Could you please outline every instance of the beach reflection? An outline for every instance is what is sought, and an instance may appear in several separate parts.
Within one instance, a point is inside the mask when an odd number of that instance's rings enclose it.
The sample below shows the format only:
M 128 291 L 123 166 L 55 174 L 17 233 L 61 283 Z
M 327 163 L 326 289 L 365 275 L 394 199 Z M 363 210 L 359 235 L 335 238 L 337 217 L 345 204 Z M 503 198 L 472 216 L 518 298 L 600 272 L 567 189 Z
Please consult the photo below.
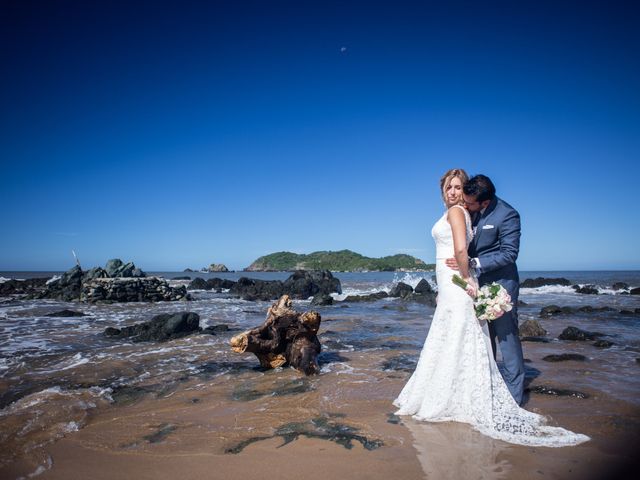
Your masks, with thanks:
M 409 417 L 403 417 L 402 422 L 410 431 L 413 437 L 413 443 L 426 478 L 430 480 L 501 479 L 508 478 L 512 465 L 504 459 L 500 459 L 501 454 L 507 452 L 511 447 L 506 443 L 486 437 L 465 424 L 454 422 L 439 423 L 419 422 Z

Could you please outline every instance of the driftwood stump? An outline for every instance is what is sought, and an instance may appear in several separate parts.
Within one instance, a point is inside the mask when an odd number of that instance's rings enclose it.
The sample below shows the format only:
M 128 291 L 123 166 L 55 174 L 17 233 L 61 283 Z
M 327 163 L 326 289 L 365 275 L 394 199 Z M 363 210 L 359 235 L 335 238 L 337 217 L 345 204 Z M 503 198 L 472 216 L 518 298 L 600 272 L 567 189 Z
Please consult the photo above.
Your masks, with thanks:
M 292 303 L 288 295 L 284 295 L 269 308 L 265 322 L 260 326 L 237 335 L 232 338 L 230 342 L 233 351 L 239 353 L 250 352 L 255 354 L 264 368 L 276 368 L 287 364 L 307 375 L 319 373 L 317 358 L 321 348 L 317 335 L 321 320 L 320 314 L 314 311 L 301 313 L 294 311 L 291 307 Z

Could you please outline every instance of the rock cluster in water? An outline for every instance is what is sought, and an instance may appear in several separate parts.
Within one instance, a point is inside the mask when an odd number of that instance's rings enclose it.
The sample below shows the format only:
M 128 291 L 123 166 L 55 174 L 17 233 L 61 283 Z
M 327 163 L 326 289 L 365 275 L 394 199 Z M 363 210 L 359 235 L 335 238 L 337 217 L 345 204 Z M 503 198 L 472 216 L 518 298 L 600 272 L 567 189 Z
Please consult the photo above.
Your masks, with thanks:
M 564 286 L 570 286 L 571 282 L 565 278 L 552 278 L 538 277 L 533 279 L 526 279 L 520 283 L 520 288 L 536 288 L 544 286 L 551 286 L 555 285 Z
M 60 278 L 48 282 L 44 290 L 33 295 L 37 298 L 47 298 L 68 301 L 83 301 L 91 303 L 102 302 L 133 302 L 168 301 L 189 299 L 185 286 L 174 288 L 169 286 L 165 279 L 154 277 L 148 277 L 131 262 L 125 264 L 120 259 L 113 259 L 108 261 L 105 268 L 96 267 L 84 272 L 80 266 L 76 266 L 64 273 Z
M 143 278 L 96 278 L 82 283 L 80 300 L 91 303 L 102 302 L 140 302 L 173 301 L 177 300 L 188 299 L 188 294 L 185 287 L 173 287 L 169 286 L 166 280 L 156 277 L 147 277 Z
M 236 295 L 245 300 L 261 300 L 265 301 L 277 299 L 284 295 L 297 299 L 305 299 L 315 296 L 342 292 L 340 281 L 327 270 L 317 271 L 300 271 L 293 272 L 285 281 L 275 280 L 262 280 L 242 277 L 236 282 L 230 280 L 215 278 L 207 280 L 196 278 L 189 284 L 188 289 L 213 290 L 229 289 L 229 293 Z
M 149 321 L 121 328 L 108 327 L 104 332 L 105 336 L 118 339 L 127 338 L 135 342 L 150 341 L 165 341 L 180 338 L 201 331 L 199 324 L 200 319 L 198 314 L 191 312 L 181 312 L 172 314 L 168 313 L 155 316 Z
M 415 289 L 409 285 L 403 282 L 399 282 L 392 287 L 389 293 L 382 291 L 364 295 L 350 295 L 343 299 L 343 302 L 361 302 L 378 300 L 389 297 L 402 299 L 408 301 L 414 301 L 436 307 L 436 294 L 431 287 L 427 280 L 421 279 L 419 283 L 416 285 Z

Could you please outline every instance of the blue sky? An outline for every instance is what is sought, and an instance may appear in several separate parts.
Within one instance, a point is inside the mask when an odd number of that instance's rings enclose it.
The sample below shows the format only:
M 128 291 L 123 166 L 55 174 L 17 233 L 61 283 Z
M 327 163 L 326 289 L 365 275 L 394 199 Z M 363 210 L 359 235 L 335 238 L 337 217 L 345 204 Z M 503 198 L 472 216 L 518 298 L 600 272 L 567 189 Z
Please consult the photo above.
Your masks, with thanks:
M 0 94 L 0 200 L 3 204 L 0 270 L 59 270 L 73 266 L 72 248 L 88 268 L 117 256 L 146 270 L 183 270 L 220 262 L 239 270 L 261 255 L 284 250 L 304 253 L 348 248 L 371 257 L 407 252 L 429 262 L 435 257 L 430 228 L 443 212 L 437 182 L 444 171 L 455 166 L 492 177 L 500 195 L 522 213 L 523 232 L 519 264 L 521 269 L 640 269 L 640 217 L 637 212 L 640 141 L 640 15 L 630 2 L 447 2 L 447 6 L 426 2 L 357 3 L 353 2 L 106 2 L 13 0 L 0 4 L 0 57 L 3 67 Z

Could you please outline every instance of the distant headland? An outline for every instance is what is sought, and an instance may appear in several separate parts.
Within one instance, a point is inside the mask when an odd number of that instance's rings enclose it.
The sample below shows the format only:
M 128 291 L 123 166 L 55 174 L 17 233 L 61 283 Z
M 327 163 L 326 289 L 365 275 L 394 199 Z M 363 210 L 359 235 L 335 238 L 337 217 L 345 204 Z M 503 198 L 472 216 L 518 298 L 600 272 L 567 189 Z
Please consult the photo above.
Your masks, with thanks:
M 326 270 L 342 272 L 387 271 L 428 271 L 436 269 L 434 264 L 427 264 L 418 258 L 404 254 L 400 254 L 378 258 L 367 257 L 349 250 L 339 251 L 319 251 L 308 254 L 298 254 L 286 251 L 273 253 L 259 258 L 252 263 L 245 271 L 281 271 L 304 270 Z

